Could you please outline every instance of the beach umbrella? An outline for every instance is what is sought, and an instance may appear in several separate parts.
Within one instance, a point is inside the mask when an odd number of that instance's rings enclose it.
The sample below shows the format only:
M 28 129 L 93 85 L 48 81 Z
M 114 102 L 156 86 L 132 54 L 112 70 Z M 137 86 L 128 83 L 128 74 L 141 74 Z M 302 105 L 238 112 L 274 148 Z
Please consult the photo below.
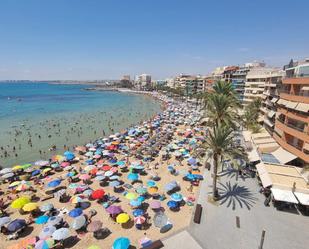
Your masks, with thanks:
M 55 231 L 54 232 L 52 235 L 52 237 L 53 239 L 58 241 L 66 239 L 70 237 L 70 230 L 67 228 L 61 228 Z
M 139 179 L 139 178 L 138 174 L 134 173 L 129 173 L 127 177 L 127 179 L 131 181 L 135 181 Z
M 43 167 L 49 165 L 49 161 L 43 160 L 38 160 L 40 161 L 36 161 L 35 164 L 37 166 Z
M 58 199 L 60 199 L 60 197 L 62 197 L 66 192 L 66 190 L 65 189 L 62 189 L 58 190 L 58 191 L 54 193 L 54 197 Z
M 66 177 L 72 177 L 76 175 L 76 172 L 68 172 L 66 175 Z
M 13 188 L 17 186 L 22 182 L 20 181 L 15 181 L 9 185 L 9 188 Z
M 89 157 L 93 156 L 93 152 L 89 151 L 85 153 L 85 156 Z
M 117 175 L 113 175 L 108 178 L 111 180 L 118 180 L 120 177 Z
M 138 197 L 137 194 L 130 192 L 126 194 L 125 197 L 127 199 L 132 200 L 137 198 Z
M 75 147 L 75 149 L 76 151 L 85 153 L 87 150 L 87 148 L 83 146 L 79 146 Z
M 74 153 L 70 152 L 71 151 L 67 151 L 63 153 L 65 154 L 64 155 L 67 160 L 73 160 L 75 157 Z
M 138 207 L 143 203 L 141 201 L 137 199 L 134 199 L 130 201 L 130 205 L 133 207 Z
M 97 168 L 96 167 L 95 165 L 89 165 L 85 167 L 84 170 L 86 171 L 90 171 Z
M 147 181 L 147 186 L 150 187 L 155 187 L 156 186 L 156 182 L 151 180 Z
M 0 173 L 2 175 L 9 173 L 10 173 L 14 170 L 11 168 L 5 168 L 1 170 Z
M 113 215 L 122 213 L 123 211 L 121 207 L 119 206 L 112 205 L 107 208 L 106 209 L 106 210 L 108 213 Z
M 60 166 L 60 164 L 55 162 L 53 163 L 51 163 L 51 167 L 54 169 L 61 167 Z
M 46 173 L 52 170 L 51 168 L 45 168 L 45 170 L 44 168 L 42 172 L 45 173 Z
M 160 228 L 160 233 L 165 233 L 169 231 L 171 229 L 172 229 L 173 226 L 174 225 L 168 222 L 166 223 L 168 224 L 166 224 Z
M 7 228 L 9 232 L 13 232 L 12 233 L 17 231 L 26 226 L 26 221 L 23 219 L 16 219 L 14 220 L 7 225 Z
M 107 177 L 109 177 L 113 175 L 115 173 L 113 171 L 109 170 L 110 171 L 106 171 L 104 175 Z
M 79 179 L 84 180 L 89 180 L 90 178 L 91 177 L 87 174 L 81 174 L 79 177 Z
M 60 167 L 67 168 L 71 165 L 70 162 L 63 162 L 59 165 L 62 166 Z
M 7 223 L 11 222 L 11 218 L 7 216 L 3 216 L 5 217 L 1 217 L 0 220 L 0 228 L 6 224 L 9 224 Z
M 177 186 L 178 188 L 178 185 L 176 181 L 173 181 L 165 185 L 165 190 L 168 192 L 176 188 Z
M 158 192 L 158 188 L 156 187 L 152 187 L 148 188 L 147 192 L 151 195 L 156 194 Z
M 143 238 L 138 241 L 141 248 L 144 248 L 150 246 L 152 244 L 152 240 L 146 237 Z
M 94 232 L 100 230 L 102 228 L 103 224 L 102 222 L 98 220 L 96 220 L 92 221 L 87 227 L 87 230 L 90 232 Z
M 19 185 L 17 186 L 16 190 L 19 191 L 23 191 L 27 190 L 31 187 L 31 183 L 26 181 L 21 181 Z
M 102 248 L 96 245 L 92 245 L 87 248 L 88 249 L 100 249 Z
M 119 237 L 121 238 L 117 238 L 114 242 L 113 245 L 113 249 L 128 249 L 130 246 L 130 240 L 128 238 L 124 237 Z
M 82 202 L 84 199 L 80 196 L 73 196 L 70 198 L 70 202 L 73 204 L 76 204 Z
M 56 155 L 52 156 L 52 158 L 53 161 L 58 161 L 59 162 L 64 160 L 65 159 L 64 156 L 60 155 Z
M 26 196 L 22 197 L 20 197 L 12 202 L 11 205 L 12 208 L 16 209 L 20 209 L 26 204 L 30 202 L 30 198 Z
M 48 225 L 55 226 L 59 224 L 63 221 L 63 218 L 60 216 L 53 216 L 51 217 L 50 217 L 47 223 Z
M 102 165 L 104 166 L 100 168 L 104 171 L 109 171 L 111 168 L 111 166 L 107 165 Z
M 39 237 L 41 239 L 45 239 L 49 237 L 53 234 L 54 231 L 56 231 L 56 227 L 51 225 L 46 225 L 48 226 L 44 226 L 43 230 L 40 232 Z
M 47 204 L 44 204 L 40 206 L 40 210 L 43 212 L 49 211 L 54 208 L 53 204 L 49 203 L 45 203 Z
M 137 224 L 141 224 L 145 223 L 146 219 L 144 216 L 138 216 L 134 218 L 134 222 Z
M 105 191 L 103 189 L 99 189 L 94 191 L 93 191 L 91 195 L 92 200 L 93 199 L 98 199 L 96 200 L 102 199 L 105 194 Z
M 51 181 L 47 184 L 48 189 L 49 188 L 54 188 L 60 185 L 61 184 L 61 180 L 60 179 L 56 179 Z
M 179 202 L 183 200 L 183 196 L 179 193 L 174 193 L 171 195 L 171 199 L 174 201 Z
M 172 201 L 168 201 L 167 204 L 167 206 L 172 209 L 179 207 L 179 203 L 176 201 L 170 200 Z
M 55 241 L 51 238 L 49 238 L 45 240 L 43 239 L 41 239 L 35 243 L 35 249 L 49 249 L 53 247 L 54 247 L 55 243 Z
M 126 223 L 130 220 L 130 216 L 129 215 L 125 213 L 123 213 L 119 214 L 116 218 L 116 221 L 117 223 L 122 224 Z
M 7 173 L 1 176 L 3 179 L 7 179 L 13 177 L 14 175 L 14 173 Z
M 150 208 L 153 209 L 157 209 L 161 208 L 161 202 L 156 200 L 154 200 L 150 202 Z
M 168 221 L 168 219 L 166 215 L 162 212 L 158 212 L 160 213 L 156 213 L 154 216 L 153 221 L 154 219 L 154 224 L 155 226 L 160 228 L 166 225 Z
M 75 189 L 79 186 L 81 185 L 76 183 L 72 183 L 68 185 L 68 188 L 73 189 Z
M 22 211 L 29 212 L 30 212 L 38 208 L 38 207 L 37 203 L 30 202 L 30 203 L 25 204 L 22 209 L 24 210 Z
M 23 169 L 21 165 L 17 165 L 12 168 L 13 171 L 17 171 Z
M 120 182 L 116 180 L 115 181 L 109 182 L 109 186 L 111 187 L 115 187 L 120 185 Z
M 48 219 L 49 221 L 49 216 L 45 215 L 41 215 L 43 216 L 39 216 L 39 217 L 35 219 L 35 223 L 38 224 L 43 224 L 47 223 Z
M 86 223 L 86 219 L 84 215 L 80 215 L 82 216 L 79 216 L 74 219 L 72 225 L 71 223 L 71 228 L 75 230 L 77 230 L 83 227 Z
M 75 218 L 73 217 L 77 217 L 80 216 L 83 212 L 84 211 L 80 208 L 76 208 L 74 209 L 69 212 L 69 216 Z
M 37 169 L 33 171 L 32 170 L 31 176 L 35 176 L 41 173 L 42 172 L 38 169 Z
M 135 217 L 144 215 L 145 211 L 144 213 L 144 210 L 140 209 L 137 209 L 133 211 L 133 216 Z
M 85 196 L 89 197 L 93 192 L 93 190 L 91 189 L 87 189 L 85 190 L 81 193 Z
M 137 193 L 142 195 L 147 193 L 147 188 L 146 188 L 142 186 L 140 187 L 139 187 L 135 190 Z
M 33 164 L 25 164 L 21 166 L 23 170 L 24 168 L 24 170 L 30 168 L 32 165 Z

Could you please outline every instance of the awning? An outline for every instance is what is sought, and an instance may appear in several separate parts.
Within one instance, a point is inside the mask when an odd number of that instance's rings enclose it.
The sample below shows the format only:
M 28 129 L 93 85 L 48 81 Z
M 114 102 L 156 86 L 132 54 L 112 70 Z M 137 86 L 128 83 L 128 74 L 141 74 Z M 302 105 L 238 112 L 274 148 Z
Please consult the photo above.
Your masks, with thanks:
M 284 149 L 281 147 L 279 147 L 276 151 L 272 152 L 273 156 L 274 156 L 279 160 L 281 164 L 286 164 L 291 161 L 295 159 L 296 158 L 298 157 L 288 151 Z
M 294 194 L 298 200 L 302 205 L 304 205 L 308 206 L 309 204 L 309 194 L 307 194 L 299 192 L 294 192 Z
M 309 86 L 304 86 L 300 89 L 303 91 L 309 91 Z
M 283 99 L 279 99 L 279 101 L 277 103 L 281 105 L 285 105 L 289 102 Z
M 256 168 L 262 183 L 262 185 L 264 188 L 268 187 L 272 185 L 272 181 L 268 173 L 265 168 L 263 163 L 260 163 L 256 165 Z
M 269 118 L 273 118 L 273 117 L 276 113 L 276 112 L 272 110 L 270 111 L 269 111 L 267 115 Z
M 253 151 L 248 152 L 248 158 L 250 162 L 255 162 L 260 160 L 260 159 L 259 155 L 255 149 L 251 150 Z
M 264 117 L 263 116 L 259 116 L 257 121 L 259 122 L 263 122 L 264 121 Z
M 287 102 L 286 107 L 291 109 L 295 109 L 295 108 L 298 104 L 298 102 L 288 101 L 288 104 Z
M 309 104 L 303 103 L 299 103 L 296 107 L 295 109 L 299 111 L 306 112 L 308 112 L 309 110 Z
M 270 122 L 267 118 L 265 119 L 264 120 L 264 124 L 265 124 L 272 128 L 273 126 L 274 128 L 274 123 Z
M 274 97 L 271 101 L 272 103 L 276 103 L 278 100 L 279 99 Z
M 284 190 L 277 188 L 271 188 L 271 191 L 275 200 L 298 204 L 298 201 L 291 190 Z

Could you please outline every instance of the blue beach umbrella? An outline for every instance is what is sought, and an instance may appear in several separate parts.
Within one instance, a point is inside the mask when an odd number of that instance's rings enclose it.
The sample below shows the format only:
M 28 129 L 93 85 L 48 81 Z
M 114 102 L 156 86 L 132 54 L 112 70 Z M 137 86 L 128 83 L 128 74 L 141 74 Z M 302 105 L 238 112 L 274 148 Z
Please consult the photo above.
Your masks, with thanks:
M 131 200 L 130 203 L 131 206 L 135 207 L 139 207 L 142 203 L 142 201 L 138 199 L 134 199 L 136 200 Z
M 142 202 L 145 201 L 146 198 L 144 196 L 140 196 L 136 199 Z
M 147 181 L 147 186 L 150 187 L 155 187 L 156 186 L 156 182 L 151 180 Z
M 109 186 L 114 187 L 121 185 L 120 184 L 120 182 L 115 180 L 115 181 L 110 182 L 109 185 Z
M 134 173 L 129 173 L 127 177 L 127 179 L 131 181 L 135 181 L 139 179 L 139 178 L 138 174 Z
M 52 188 L 56 187 L 61 184 L 61 180 L 60 179 L 56 179 L 52 181 L 47 184 L 47 187 Z
M 195 158 L 191 157 L 187 160 L 188 163 L 192 165 L 196 165 L 197 164 L 197 160 Z
M 137 209 L 133 211 L 133 216 L 135 217 L 144 215 L 145 211 L 144 213 L 144 210 L 140 209 Z
M 49 221 L 49 216 L 45 215 L 41 215 L 43 216 L 39 216 L 39 217 L 35 219 L 35 223 L 38 224 L 43 224 L 47 223 L 48 219 Z
M 16 219 L 14 220 L 8 224 L 7 228 L 9 232 L 14 232 L 26 226 L 26 221 L 23 219 Z
M 125 165 L 125 162 L 124 161 L 118 161 L 115 163 L 119 166 L 121 166 Z
M 47 225 L 52 226 L 54 226 L 60 224 L 63 220 L 64 219 L 60 216 L 54 216 L 50 217 L 47 223 Z
M 69 216 L 75 218 L 73 217 L 77 217 L 80 216 L 83 212 L 84 211 L 80 208 L 76 208 L 74 209 L 69 212 Z
M 167 202 L 167 206 L 172 209 L 175 208 L 177 208 L 179 206 L 178 202 L 172 200 Z
M 173 181 L 165 185 L 165 189 L 167 192 L 172 190 L 178 186 L 178 185 L 176 181 Z
M 171 195 L 171 199 L 174 201 L 179 202 L 183 200 L 183 196 L 179 193 L 175 193 Z
M 37 169 L 38 170 L 34 170 L 31 174 L 31 176 L 35 176 L 39 174 L 40 174 L 41 171 Z
M 45 239 L 49 237 L 53 234 L 54 231 L 56 231 L 56 227 L 51 225 L 47 225 L 47 227 L 46 225 L 40 233 L 39 236 L 40 239 Z
M 75 172 L 70 172 L 65 175 L 68 177 L 73 177 L 75 174 Z
M 65 156 L 67 160 L 73 160 L 75 157 L 74 153 L 70 152 L 71 151 L 66 151 L 65 153 L 64 151 L 64 156 Z
M 113 244 L 113 249 L 128 249 L 130 245 L 130 240 L 128 238 L 124 237 L 120 237 L 116 239 Z

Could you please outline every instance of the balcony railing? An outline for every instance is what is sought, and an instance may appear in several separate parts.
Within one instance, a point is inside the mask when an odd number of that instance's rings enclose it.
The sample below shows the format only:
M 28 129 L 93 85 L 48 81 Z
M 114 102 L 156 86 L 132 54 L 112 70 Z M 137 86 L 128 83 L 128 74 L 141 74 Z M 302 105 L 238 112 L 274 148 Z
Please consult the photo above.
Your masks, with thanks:
M 292 142 L 288 141 L 285 142 L 297 149 L 301 151 L 302 151 L 302 147 L 297 144 L 293 144 Z
M 309 93 L 307 91 L 305 92 L 301 92 L 301 91 L 297 93 L 292 93 L 294 94 L 290 93 L 290 91 L 283 90 L 279 92 L 282 93 L 294 96 L 298 96 L 309 97 Z
M 287 126 L 296 130 L 301 131 L 299 132 L 304 132 L 304 127 L 302 128 L 294 125 L 290 123 L 286 123 Z

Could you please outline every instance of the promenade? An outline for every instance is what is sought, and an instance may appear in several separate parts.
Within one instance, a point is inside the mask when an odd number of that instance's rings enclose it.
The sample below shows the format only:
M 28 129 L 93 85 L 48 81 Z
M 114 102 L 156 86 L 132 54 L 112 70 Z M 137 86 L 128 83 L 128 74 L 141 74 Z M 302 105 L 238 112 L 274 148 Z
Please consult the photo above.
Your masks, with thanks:
M 205 179 L 202 183 L 198 199 L 198 203 L 202 204 L 203 210 L 201 224 L 197 224 L 191 223 L 190 227 L 180 233 L 184 235 L 183 238 L 176 235 L 167 239 L 168 243 L 165 248 L 190 249 L 258 249 L 261 238 L 262 230 L 266 230 L 263 249 L 302 249 L 307 248 L 309 241 L 309 218 L 300 214 L 276 210 L 273 206 L 267 207 L 264 206 L 264 196 L 259 193 L 259 188 L 256 179 L 246 178 L 247 179 L 238 178 L 237 182 L 235 173 L 228 172 L 220 178 L 218 185 L 222 198 L 218 203 L 214 204 L 209 202 L 207 197 L 211 192 L 212 181 L 209 171 L 205 171 L 204 175 Z M 239 217 L 239 227 L 237 227 L 236 217 Z M 174 239 L 175 246 L 169 246 Z

